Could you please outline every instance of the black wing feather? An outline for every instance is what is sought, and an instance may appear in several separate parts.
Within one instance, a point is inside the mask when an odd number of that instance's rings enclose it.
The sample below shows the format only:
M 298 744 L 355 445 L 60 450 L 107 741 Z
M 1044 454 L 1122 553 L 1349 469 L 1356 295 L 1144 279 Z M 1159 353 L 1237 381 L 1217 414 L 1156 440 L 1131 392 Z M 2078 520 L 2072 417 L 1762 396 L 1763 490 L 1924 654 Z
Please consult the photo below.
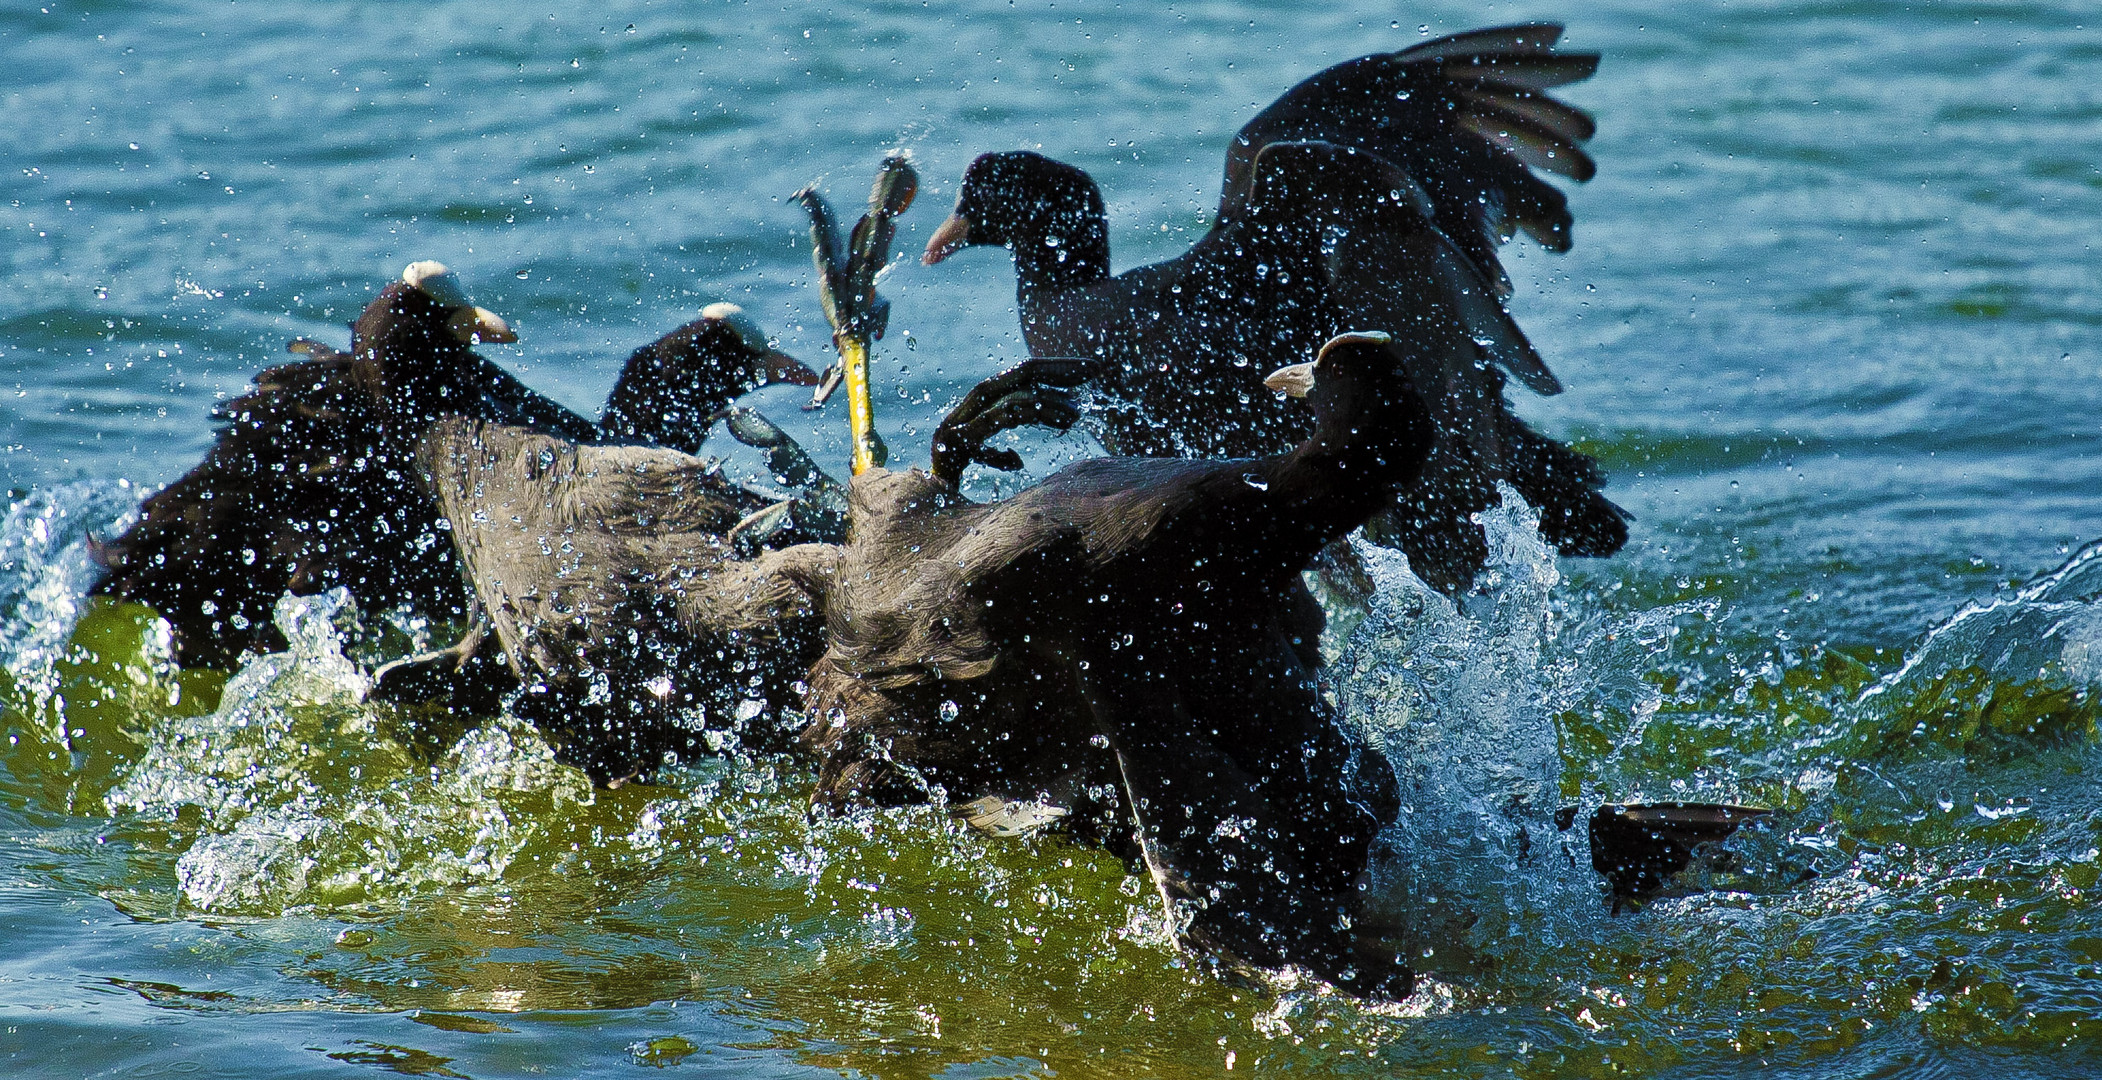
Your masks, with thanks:
M 1404 60 L 1413 60 L 1465 56 L 1483 53 L 1500 53 L 1550 50 L 1558 41 L 1566 28 L 1555 23 L 1535 23 L 1483 28 L 1452 34 L 1399 51 L 1393 55 Z
M 1589 116 L 1544 94 L 1547 89 L 1583 79 L 1598 68 L 1597 54 L 1552 52 L 1562 29 L 1550 23 L 1484 29 L 1439 39 L 1394 53 L 1375 54 L 1332 66 L 1292 88 L 1242 128 L 1228 150 L 1219 221 L 1227 225 L 1245 215 L 1255 160 L 1265 146 L 1286 141 L 1324 141 L 1384 157 L 1422 186 L 1434 205 L 1433 220 L 1506 295 L 1510 286 L 1495 252 L 1499 242 L 1520 230 L 1555 252 L 1567 250 L 1572 222 L 1564 195 L 1532 171 L 1536 168 L 1585 180 L 1596 167 L 1579 145 L 1596 130 Z

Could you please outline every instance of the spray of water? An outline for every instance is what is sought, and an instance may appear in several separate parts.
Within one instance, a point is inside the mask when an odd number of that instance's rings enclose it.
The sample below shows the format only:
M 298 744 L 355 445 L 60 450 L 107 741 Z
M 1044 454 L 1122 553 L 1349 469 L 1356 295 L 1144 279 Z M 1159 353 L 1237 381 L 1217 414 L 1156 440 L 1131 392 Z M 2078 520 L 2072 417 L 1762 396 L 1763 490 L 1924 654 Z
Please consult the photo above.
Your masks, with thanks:
M 33 710 L 48 707 L 59 688 L 56 666 L 84 604 L 86 593 L 97 572 L 86 541 L 91 536 L 116 535 L 136 512 L 137 492 L 126 481 L 82 481 L 38 489 L 11 503 L 0 523 L 0 665 Z
M 354 905 L 440 887 L 495 881 L 524 847 L 545 835 L 562 806 L 588 804 L 594 796 L 583 774 L 555 762 L 552 750 L 530 727 L 501 717 L 472 728 L 436 761 L 424 761 L 386 731 L 393 718 L 365 702 L 370 686 L 366 670 L 343 655 L 343 642 L 356 617 L 355 603 L 340 589 L 321 595 L 280 599 L 274 618 L 290 645 L 289 651 L 252 658 L 226 685 L 217 709 L 207 716 L 172 719 L 156 727 L 145 753 L 106 798 L 111 810 L 175 820 L 201 816 L 202 829 L 175 865 L 181 905 L 200 911 L 279 912 L 293 907 Z
M 1492 554 L 1479 586 L 1457 603 L 1421 583 L 1398 552 L 1361 543 L 1357 553 L 1379 588 L 1327 680 L 1342 713 L 1393 764 L 1401 795 L 1400 814 L 1382 836 L 1383 855 L 1374 866 L 1378 911 L 1421 971 L 1471 972 L 1517 942 L 1536 950 L 1543 942 L 1582 933 L 1604 911 L 1582 827 L 1558 829 L 1557 808 L 1626 795 L 1571 790 L 1555 717 L 1570 710 L 1611 708 L 1623 721 L 1622 740 L 1633 741 L 1660 698 L 1643 678 L 1682 620 L 1706 617 L 1703 606 L 1676 605 L 1609 619 L 1572 620 L 1556 601 L 1559 573 L 1553 553 L 1538 535 L 1536 513 L 1506 489 L 1502 506 L 1480 514 Z

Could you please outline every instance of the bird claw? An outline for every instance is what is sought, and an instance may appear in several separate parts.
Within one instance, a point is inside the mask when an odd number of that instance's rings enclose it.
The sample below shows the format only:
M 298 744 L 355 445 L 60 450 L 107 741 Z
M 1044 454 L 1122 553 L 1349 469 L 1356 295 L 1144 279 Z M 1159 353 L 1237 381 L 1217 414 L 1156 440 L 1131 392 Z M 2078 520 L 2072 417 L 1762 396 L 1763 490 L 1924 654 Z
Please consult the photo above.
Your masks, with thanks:
M 844 503 L 843 489 L 816 464 L 793 438 L 758 411 L 742 406 L 732 406 L 717 412 L 709 421 L 721 420 L 730 435 L 739 442 L 766 452 L 769 472 L 781 483 L 793 488 L 806 489 L 812 499 Z
M 814 389 L 810 401 L 802 406 L 802 411 L 809 412 L 821 408 L 842 383 L 844 375 L 843 364 L 833 363 L 820 377 L 819 383 Z
M 995 449 L 993 450 L 982 450 L 973 458 L 977 463 L 996 470 L 1009 472 L 1020 471 L 1024 466 L 1024 461 L 1016 451 L 1005 449 Z
M 731 406 L 718 411 L 711 419 L 723 422 L 727 431 L 739 442 L 758 449 L 772 449 L 792 444 L 792 439 L 768 418 L 758 411 L 742 406 Z
M 947 415 L 934 435 L 932 474 L 953 487 L 967 466 L 974 463 L 1003 471 L 1018 471 L 1024 466 L 1020 455 L 1010 450 L 989 450 L 983 444 L 999 432 L 1027 426 L 1047 427 L 1061 432 L 1069 430 L 1080 418 L 1081 408 L 1073 389 L 1084 382 L 1090 368 L 1088 361 L 1059 358 L 1034 358 L 981 382 Z
M 745 516 L 736 523 L 725 536 L 725 543 L 741 557 L 749 558 L 756 555 L 765 541 L 794 524 L 793 515 L 798 500 L 786 499 L 772 504 Z

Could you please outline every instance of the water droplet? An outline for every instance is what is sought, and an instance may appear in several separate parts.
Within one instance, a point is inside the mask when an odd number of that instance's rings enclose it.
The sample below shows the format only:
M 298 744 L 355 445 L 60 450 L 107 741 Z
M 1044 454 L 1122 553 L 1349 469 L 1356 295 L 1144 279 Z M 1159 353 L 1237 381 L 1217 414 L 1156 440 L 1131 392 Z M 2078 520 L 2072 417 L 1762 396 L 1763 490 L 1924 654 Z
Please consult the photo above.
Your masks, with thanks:
M 1267 491 L 1269 486 L 1267 482 L 1254 473 L 1246 473 L 1243 477 L 1244 483 L 1258 491 Z

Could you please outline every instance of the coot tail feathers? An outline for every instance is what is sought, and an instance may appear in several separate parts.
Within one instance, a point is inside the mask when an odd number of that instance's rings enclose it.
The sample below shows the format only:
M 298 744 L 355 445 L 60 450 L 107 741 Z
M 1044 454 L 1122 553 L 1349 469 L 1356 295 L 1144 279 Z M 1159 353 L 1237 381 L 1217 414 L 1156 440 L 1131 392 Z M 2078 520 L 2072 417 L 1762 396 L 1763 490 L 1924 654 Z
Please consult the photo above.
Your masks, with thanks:
M 1588 824 L 1593 870 L 1609 879 L 1617 911 L 1622 899 L 1643 897 L 1659 891 L 1673 875 L 1689 865 L 1696 846 L 1726 839 L 1742 824 L 1770 814 L 1767 809 L 1732 805 L 1670 802 L 1653 804 L 1601 805 Z
M 1533 23 L 1480 28 L 1448 35 L 1398 51 L 1394 56 L 1407 60 L 1462 57 L 1485 53 L 1540 52 L 1552 49 L 1566 30 L 1562 25 L 1553 23 Z

